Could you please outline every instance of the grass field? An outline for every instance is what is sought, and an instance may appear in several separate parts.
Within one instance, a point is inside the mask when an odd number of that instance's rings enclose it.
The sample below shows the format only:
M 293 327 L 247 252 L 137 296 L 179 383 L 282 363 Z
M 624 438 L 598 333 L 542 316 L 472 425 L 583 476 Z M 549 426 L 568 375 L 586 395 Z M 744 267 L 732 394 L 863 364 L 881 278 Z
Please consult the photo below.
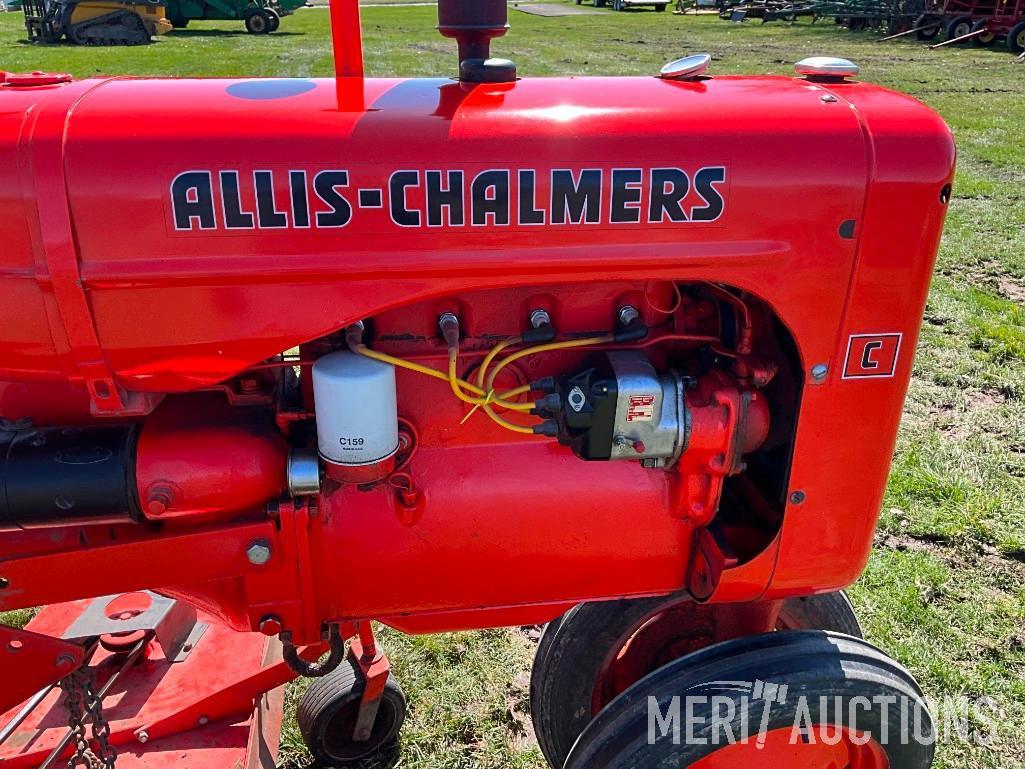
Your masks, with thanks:
M 793 26 L 725 23 L 714 17 L 685 17 L 641 12 L 545 19 L 511 11 L 512 33 L 495 45 L 496 53 L 516 59 L 524 75 L 653 73 L 667 60 L 688 52 L 707 51 L 714 55 L 713 73 L 789 73 L 795 60 L 811 53 L 845 56 L 860 62 L 864 78 L 912 93 L 941 112 L 957 134 L 960 151 L 958 175 L 875 552 L 865 576 L 850 590 L 869 637 L 911 667 L 930 697 L 991 695 L 1003 712 L 997 740 L 989 746 L 941 745 L 937 765 L 943 769 L 1023 766 L 1025 711 L 1025 98 L 1021 97 L 1025 68 L 1004 50 L 950 49 L 931 52 L 915 42 L 876 43 L 872 33 L 851 33 L 824 22 Z M 527 712 L 527 676 L 534 640 L 525 632 L 505 630 L 410 639 L 389 635 L 389 648 L 411 704 L 398 766 L 420 769 L 538 769 L 544 765 L 533 740 Z M 309 9 L 283 21 L 280 34 L 258 38 L 244 34 L 239 23 L 194 24 L 147 49 L 35 48 L 22 43 L 21 15 L 0 15 L 0 68 L 60 70 L 83 76 L 100 73 L 150 75 L 329 75 L 331 66 L 326 11 Z M 453 72 L 455 46 L 436 35 L 432 8 L 366 8 L 363 13 L 368 71 L 375 75 L 422 75 Z M 307 759 L 296 730 L 287 727 L 282 760 L 289 766 L 302 766 Z

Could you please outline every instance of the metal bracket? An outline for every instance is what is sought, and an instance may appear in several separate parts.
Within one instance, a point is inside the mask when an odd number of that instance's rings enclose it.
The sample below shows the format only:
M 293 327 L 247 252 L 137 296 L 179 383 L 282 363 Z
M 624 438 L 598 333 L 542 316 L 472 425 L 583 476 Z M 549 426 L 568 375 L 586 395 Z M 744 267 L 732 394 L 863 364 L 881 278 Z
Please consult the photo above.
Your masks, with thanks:
M 62 636 L 68 640 L 80 640 L 108 634 L 121 634 L 140 630 L 153 632 L 163 651 L 166 659 L 171 662 L 184 661 L 207 629 L 207 623 L 198 622 L 196 609 L 189 604 L 148 591 L 135 593 L 105 596 L 93 599 Z
M 372 633 L 368 631 L 364 634 L 368 641 L 366 648 L 359 637 L 351 639 L 349 652 L 357 662 L 363 674 L 365 681 L 353 737 L 354 742 L 365 742 L 370 739 L 381 701 L 390 673 L 390 663 L 382 648 L 374 641 Z

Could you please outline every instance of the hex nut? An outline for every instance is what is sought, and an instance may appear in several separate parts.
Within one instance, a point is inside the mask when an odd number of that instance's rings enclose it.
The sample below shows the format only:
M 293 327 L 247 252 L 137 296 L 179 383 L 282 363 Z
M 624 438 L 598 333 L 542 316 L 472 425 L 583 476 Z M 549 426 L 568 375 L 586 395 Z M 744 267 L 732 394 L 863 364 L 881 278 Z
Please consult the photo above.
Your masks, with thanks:
M 264 565 L 271 559 L 271 549 L 270 544 L 265 540 L 261 539 L 253 542 L 246 550 L 246 555 L 250 563 L 254 565 Z

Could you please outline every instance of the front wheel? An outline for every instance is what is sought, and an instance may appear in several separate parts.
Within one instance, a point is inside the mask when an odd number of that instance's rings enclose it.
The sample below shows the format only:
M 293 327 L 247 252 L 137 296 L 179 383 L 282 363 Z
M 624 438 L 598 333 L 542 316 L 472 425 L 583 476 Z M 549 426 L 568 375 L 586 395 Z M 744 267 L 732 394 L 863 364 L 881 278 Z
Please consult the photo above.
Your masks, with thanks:
M 641 767 L 671 767 L 683 769 L 735 769 L 739 767 L 770 767 L 774 769 L 834 769 L 841 766 L 862 769 L 928 769 L 932 763 L 935 737 L 932 720 L 920 688 L 907 670 L 879 650 L 859 639 L 816 630 L 758 635 L 718 644 L 668 664 L 638 682 L 608 705 L 583 731 L 565 765 L 565 769 L 637 769 Z
M 325 766 L 337 766 L 355 763 L 381 753 L 395 744 L 406 713 L 406 701 L 404 693 L 396 680 L 389 675 L 380 703 L 369 740 L 357 742 L 353 737 L 365 684 L 365 679 L 357 661 L 348 656 L 339 666 L 328 674 L 313 681 L 301 698 L 297 711 L 297 721 L 304 741 L 317 762 Z
M 551 767 L 562 767 L 573 744 L 590 720 L 620 693 L 660 666 L 713 644 L 726 637 L 721 606 L 697 603 L 680 595 L 664 597 L 583 603 L 547 625 L 537 646 L 530 678 L 531 717 L 538 742 Z M 850 602 L 842 592 L 795 598 L 784 601 L 775 624 L 776 630 L 820 629 L 860 637 L 862 632 Z
M 268 24 L 268 32 L 272 33 L 278 30 L 280 26 L 280 15 L 272 9 L 266 9 L 262 12 L 265 16 Z

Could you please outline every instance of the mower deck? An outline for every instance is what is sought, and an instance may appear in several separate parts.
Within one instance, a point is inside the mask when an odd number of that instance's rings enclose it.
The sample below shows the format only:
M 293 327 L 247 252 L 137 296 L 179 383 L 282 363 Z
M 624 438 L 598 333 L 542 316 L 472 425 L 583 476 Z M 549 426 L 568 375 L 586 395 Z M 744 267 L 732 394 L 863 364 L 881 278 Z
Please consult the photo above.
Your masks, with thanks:
M 273 767 L 278 747 L 284 684 L 295 676 L 281 661 L 281 645 L 276 639 L 232 631 L 212 616 L 199 611 L 193 633 L 184 627 L 186 637 L 199 640 L 173 648 L 170 661 L 152 629 L 121 636 L 127 653 L 142 645 L 133 663 L 126 653 L 114 653 L 98 645 L 90 663 L 95 671 L 95 688 L 99 690 L 124 668 L 103 698 L 103 713 L 110 725 L 110 742 L 118 750 L 118 769 L 180 767 L 203 769 Z M 62 766 L 71 754 L 70 743 L 46 763 L 69 732 L 65 696 L 58 685 L 49 691 L 0 746 L 0 764 L 7 768 Z M 25 629 L 62 637 L 86 620 L 89 606 L 110 605 L 111 597 L 46 606 Z M 19 704 L 0 716 L 0 731 L 24 709 Z M 8 644 L 5 653 L 16 654 Z

